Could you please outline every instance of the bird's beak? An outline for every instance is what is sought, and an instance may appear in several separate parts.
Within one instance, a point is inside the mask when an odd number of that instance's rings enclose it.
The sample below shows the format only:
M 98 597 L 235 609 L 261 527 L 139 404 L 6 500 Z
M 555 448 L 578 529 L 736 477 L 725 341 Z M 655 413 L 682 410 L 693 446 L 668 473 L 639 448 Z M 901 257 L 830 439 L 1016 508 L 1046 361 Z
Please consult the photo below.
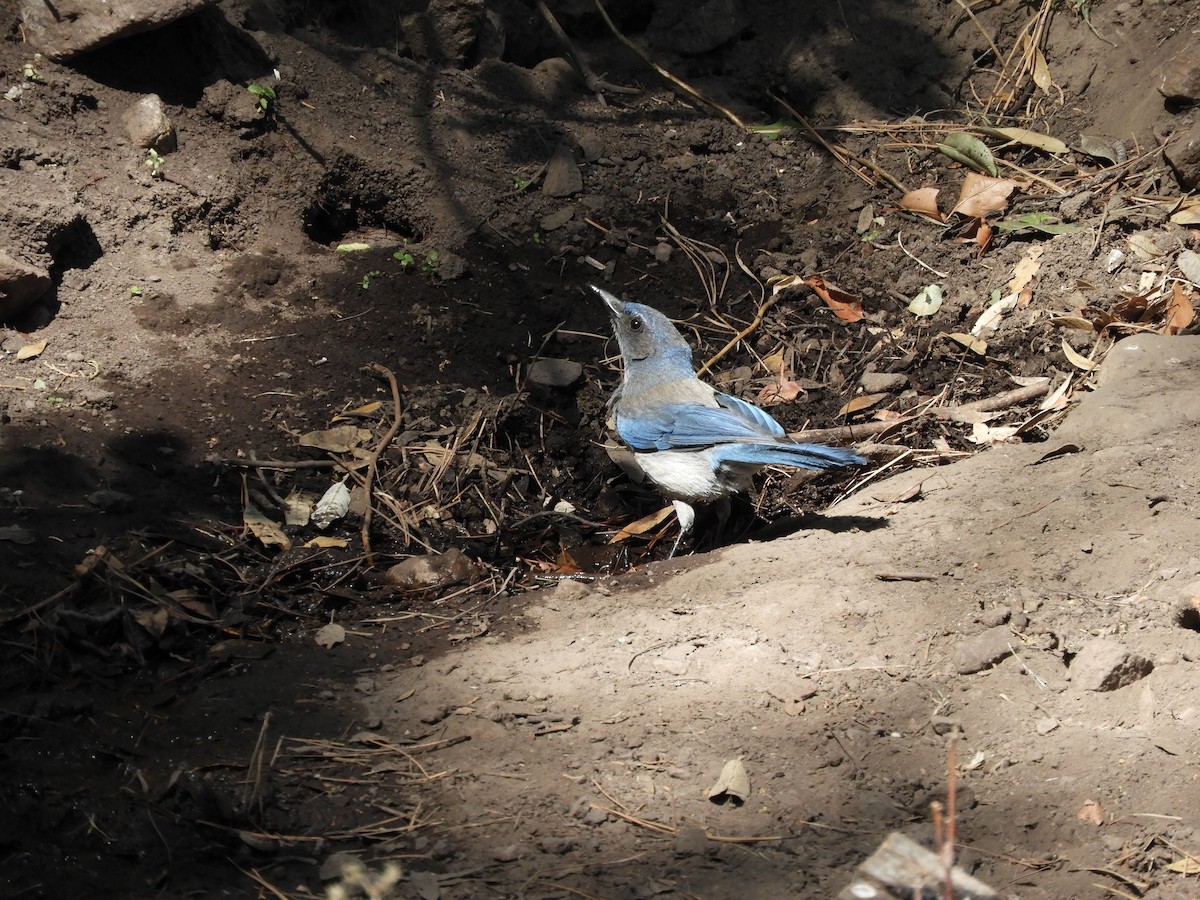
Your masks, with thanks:
M 589 288 L 602 298 L 613 316 L 620 316 L 625 311 L 625 304 L 614 295 L 595 285 L 588 285 Z

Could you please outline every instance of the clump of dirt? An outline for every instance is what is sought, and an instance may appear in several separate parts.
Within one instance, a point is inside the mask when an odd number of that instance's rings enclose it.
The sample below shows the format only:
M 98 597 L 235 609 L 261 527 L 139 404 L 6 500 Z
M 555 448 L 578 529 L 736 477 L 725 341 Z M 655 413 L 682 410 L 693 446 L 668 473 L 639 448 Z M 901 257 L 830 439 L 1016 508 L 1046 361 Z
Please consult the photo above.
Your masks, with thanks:
M 20 896 L 228 893 L 322 896 L 331 883 L 372 896 L 835 896 L 892 828 L 934 846 L 932 807 L 954 779 L 959 864 L 998 889 L 1018 881 L 1044 896 L 1085 896 L 1092 882 L 1163 899 L 1187 888 L 1200 812 L 1187 792 L 1198 565 L 1185 537 L 1194 519 L 1196 204 L 1181 188 L 1195 112 L 1177 92 L 1196 35 L 1184 4 L 948 7 L 938 3 L 635 3 L 589 4 L 227 2 L 55 63 L 11 11 L 0 22 L 0 277 L 41 290 L 0 331 L 0 567 L 3 884 Z M 604 420 L 617 366 L 604 309 L 582 288 L 590 280 L 671 314 L 694 345 L 705 376 L 811 440 L 855 446 L 873 465 L 849 476 L 769 472 L 723 533 L 702 521 L 692 556 L 661 563 L 675 527 L 652 488 L 629 479 L 615 461 Z M 122 115 L 148 93 L 159 95 L 178 139 L 175 151 L 150 154 L 127 134 Z M 748 803 L 713 806 L 706 792 L 735 757 L 750 777 Z M 318 528 L 313 508 L 343 481 L 349 510 Z

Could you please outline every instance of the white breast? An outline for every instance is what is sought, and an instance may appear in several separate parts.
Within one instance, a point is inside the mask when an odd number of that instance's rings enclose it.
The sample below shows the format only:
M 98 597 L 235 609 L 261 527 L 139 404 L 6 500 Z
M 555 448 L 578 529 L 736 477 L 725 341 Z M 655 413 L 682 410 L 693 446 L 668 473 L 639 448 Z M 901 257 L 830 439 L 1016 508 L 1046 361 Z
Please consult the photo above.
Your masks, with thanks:
M 669 450 L 638 453 L 634 456 L 644 472 L 664 494 L 670 497 L 689 501 L 714 499 L 745 490 L 750 486 L 751 478 L 759 466 L 722 465 L 716 473 L 713 469 L 713 447 L 699 450 Z

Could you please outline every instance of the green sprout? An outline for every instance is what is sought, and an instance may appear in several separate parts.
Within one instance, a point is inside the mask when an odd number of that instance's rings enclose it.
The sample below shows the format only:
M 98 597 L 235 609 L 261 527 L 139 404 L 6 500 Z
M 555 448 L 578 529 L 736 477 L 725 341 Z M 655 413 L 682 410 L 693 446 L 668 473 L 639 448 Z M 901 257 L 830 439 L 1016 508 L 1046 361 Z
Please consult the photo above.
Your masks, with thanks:
M 420 271 L 424 274 L 430 275 L 436 272 L 440 263 L 440 252 L 436 250 L 430 250 L 426 255 L 424 262 L 420 265 Z
M 383 273 L 377 270 L 373 270 L 363 275 L 360 283 L 363 290 L 369 289 L 372 278 L 383 275 Z
M 404 250 L 400 250 L 393 253 L 393 258 L 398 261 L 403 269 L 406 269 L 415 264 L 415 259 L 411 252 Z
M 138 297 L 142 296 L 143 292 L 141 287 L 135 284 L 130 287 L 129 292 L 132 297 Z
M 257 104 L 264 114 L 270 114 L 273 105 L 277 99 L 276 91 L 272 87 L 255 83 L 253 83 L 248 86 L 247 90 L 257 98 Z
M 147 152 L 147 158 L 144 163 L 149 169 L 152 178 L 162 178 L 163 159 L 155 149 L 151 148 Z
M 41 63 L 43 58 L 40 53 L 36 53 L 31 63 L 24 64 L 22 72 L 26 81 L 43 84 L 46 83 L 45 79 L 38 70 L 37 66 Z

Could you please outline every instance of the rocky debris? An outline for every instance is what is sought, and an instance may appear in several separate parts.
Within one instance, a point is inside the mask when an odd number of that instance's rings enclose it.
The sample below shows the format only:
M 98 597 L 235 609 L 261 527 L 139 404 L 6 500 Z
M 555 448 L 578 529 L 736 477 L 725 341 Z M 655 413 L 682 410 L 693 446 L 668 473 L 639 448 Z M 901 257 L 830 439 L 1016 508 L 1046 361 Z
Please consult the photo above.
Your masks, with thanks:
M 122 120 L 133 144 L 141 149 L 152 149 L 161 155 L 176 150 L 176 137 L 175 128 L 167 115 L 162 99 L 156 94 L 148 94 L 133 103 L 123 115 Z
M 577 382 L 584 372 L 581 363 L 565 359 L 539 359 L 532 363 L 527 372 L 527 384 L 551 388 L 566 388 Z
M 978 634 L 964 638 L 956 649 L 956 670 L 960 675 L 972 674 L 990 668 L 1012 653 L 1010 647 L 1013 640 L 1012 630 L 1006 625 L 997 625 Z
M 1173 139 L 1163 149 L 1163 153 L 1179 184 L 1185 190 L 1192 190 L 1200 186 L 1200 123 L 1195 123 L 1175 134 Z
M 453 548 L 443 553 L 437 553 L 411 557 L 389 568 L 385 576 L 391 584 L 404 591 L 417 591 L 452 585 L 468 580 L 475 571 L 475 563 L 460 550 Z
M 572 151 L 566 144 L 560 143 L 555 149 L 547 165 L 543 185 L 543 192 L 552 197 L 566 197 L 583 190 L 582 174 Z
M 1164 66 L 1159 91 L 1168 100 L 1176 103 L 1189 105 L 1200 103 L 1200 58 L 1192 48 L 1173 58 Z
M 890 373 L 864 372 L 860 379 L 860 385 L 865 393 L 884 393 L 903 389 L 908 384 L 908 376 L 902 373 Z
M 1073 682 L 1079 690 L 1102 692 L 1113 691 L 1142 679 L 1153 671 L 1154 665 L 1152 661 L 1134 653 L 1118 642 L 1110 639 L 1095 639 L 1085 643 L 1076 656 L 1070 669 Z
M 696 7 L 681 7 L 685 12 L 682 18 L 670 23 L 656 21 L 654 29 L 670 40 L 670 45 L 680 52 L 690 55 L 698 55 L 711 52 L 736 38 L 751 24 L 741 0 L 709 0 Z
M 0 321 L 7 321 L 21 314 L 52 288 L 52 282 L 47 270 L 13 258 L 0 249 Z
M 411 51 L 416 58 L 464 67 L 478 41 L 488 56 L 500 56 L 494 51 L 504 45 L 503 27 L 497 20 L 486 15 L 483 0 L 431 0 L 425 12 L 406 15 L 401 22 L 401 28 Z
M 244 87 L 222 80 L 214 83 L 205 88 L 199 106 L 207 114 L 240 132 L 243 137 L 251 136 L 261 131 L 264 119 L 257 97 Z
M 539 220 L 539 227 L 542 231 L 547 232 L 555 230 L 567 224 L 574 216 L 575 212 L 573 207 L 567 206 L 545 215 Z
M 18 7 L 26 40 L 51 60 L 64 60 L 124 37 L 152 30 L 214 4 L 217 0 L 110 0 L 100 3 L 69 0 L 52 4 L 42 0 L 20 0 Z

